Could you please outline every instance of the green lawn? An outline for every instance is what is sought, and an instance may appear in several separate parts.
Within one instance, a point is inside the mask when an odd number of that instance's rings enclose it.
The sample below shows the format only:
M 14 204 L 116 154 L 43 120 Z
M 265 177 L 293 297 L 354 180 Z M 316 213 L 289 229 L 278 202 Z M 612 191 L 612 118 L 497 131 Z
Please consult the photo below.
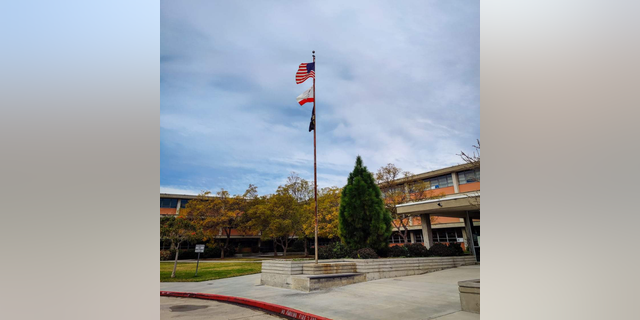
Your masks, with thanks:
M 195 282 L 219 279 L 245 275 L 260 273 L 262 264 L 249 262 L 250 263 L 205 263 L 200 263 L 198 269 L 198 276 L 195 276 L 196 267 L 196 263 L 178 262 L 175 278 L 171 278 L 174 262 L 160 262 L 160 282 Z
M 200 259 L 200 261 L 224 261 L 233 262 L 252 261 L 259 261 L 266 260 L 263 258 L 248 258 L 236 257 L 233 257 L 229 258 L 214 258 Z M 172 262 L 174 261 L 172 260 L 171 260 Z
M 286 257 L 280 256 L 275 257 L 271 255 L 272 256 L 265 257 L 261 257 L 262 260 L 284 259 L 302 259 L 306 257 L 304 255 L 287 255 Z M 310 255 L 305 258 L 308 258 L 313 260 L 315 255 L 311 254 Z

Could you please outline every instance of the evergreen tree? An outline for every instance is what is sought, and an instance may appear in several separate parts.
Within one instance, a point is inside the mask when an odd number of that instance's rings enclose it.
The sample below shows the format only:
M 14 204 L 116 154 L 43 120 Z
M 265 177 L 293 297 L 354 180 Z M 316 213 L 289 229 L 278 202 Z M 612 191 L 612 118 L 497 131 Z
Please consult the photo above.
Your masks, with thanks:
M 392 232 L 391 217 L 385 207 L 379 187 L 377 185 L 373 176 L 363 164 L 361 157 L 359 155 L 356 160 L 356 164 L 353 171 L 349 174 L 348 181 L 342 192 L 339 213 L 339 226 L 340 236 L 343 242 L 350 248 L 355 250 L 366 247 L 369 247 L 376 250 L 388 246 L 387 242 Z

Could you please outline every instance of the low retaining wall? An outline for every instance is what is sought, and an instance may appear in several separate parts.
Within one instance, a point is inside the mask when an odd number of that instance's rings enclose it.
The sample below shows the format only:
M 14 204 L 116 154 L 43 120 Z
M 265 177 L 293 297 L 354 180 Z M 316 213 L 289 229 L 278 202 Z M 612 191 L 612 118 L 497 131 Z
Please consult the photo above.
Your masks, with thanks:
M 474 256 L 457 256 L 455 257 L 437 257 L 415 258 L 379 259 L 350 259 L 349 261 L 356 262 L 357 267 L 356 272 L 365 273 L 367 281 L 388 278 L 416 275 L 466 265 L 471 265 L 476 264 Z
M 322 263 L 314 264 L 316 263 L 308 263 L 303 265 L 303 274 L 308 275 L 334 274 L 351 273 L 357 273 L 357 268 L 355 263 L 351 262 L 325 263 L 327 262 L 322 261 Z
M 337 263 L 349 262 L 345 266 L 349 265 L 349 271 L 353 271 L 351 262 L 355 264 L 355 273 L 361 273 L 366 277 L 366 281 L 388 278 L 416 275 L 466 265 L 473 265 L 477 263 L 474 256 L 458 256 L 454 257 L 399 258 L 385 259 L 346 259 L 320 260 L 318 264 Z M 303 260 L 299 261 L 285 260 L 270 260 L 262 262 L 261 284 L 292 289 L 294 281 L 298 281 L 296 276 L 306 274 L 320 274 L 323 267 L 319 267 L 314 266 L 314 260 Z M 343 268 L 336 268 L 337 273 Z
M 262 273 L 266 273 L 286 275 L 297 275 L 303 273 L 303 265 L 310 264 L 314 264 L 314 259 L 295 261 L 291 260 L 279 259 L 274 259 L 272 260 L 266 260 L 262 262 Z M 344 260 L 321 260 L 318 262 L 326 263 L 341 262 Z

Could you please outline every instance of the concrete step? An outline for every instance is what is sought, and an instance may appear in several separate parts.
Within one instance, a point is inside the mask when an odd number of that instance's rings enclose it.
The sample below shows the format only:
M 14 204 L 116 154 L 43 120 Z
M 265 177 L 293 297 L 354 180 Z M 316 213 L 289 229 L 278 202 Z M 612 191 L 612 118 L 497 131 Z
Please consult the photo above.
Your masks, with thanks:
M 329 274 L 307 275 L 299 275 L 291 276 L 291 289 L 293 289 L 307 292 L 326 289 L 334 287 L 338 287 L 366 281 L 366 275 L 363 273 L 342 273 L 338 274 Z

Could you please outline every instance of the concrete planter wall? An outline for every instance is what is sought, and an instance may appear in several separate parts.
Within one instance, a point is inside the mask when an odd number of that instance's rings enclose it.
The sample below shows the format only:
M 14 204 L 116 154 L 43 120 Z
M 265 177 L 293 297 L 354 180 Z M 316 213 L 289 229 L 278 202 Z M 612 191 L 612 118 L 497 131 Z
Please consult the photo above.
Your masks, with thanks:
M 269 260 L 262 263 L 261 283 L 267 285 L 286 288 L 298 289 L 296 283 L 304 280 L 297 279 L 303 276 L 308 277 L 314 275 L 338 274 L 352 272 L 355 263 L 355 273 L 363 274 L 366 281 L 388 278 L 415 275 L 459 266 L 476 264 L 475 258 L 471 256 L 459 256 L 455 257 L 400 258 L 386 259 L 348 259 L 320 260 L 319 265 L 315 265 L 313 260 L 294 261 L 290 260 Z M 330 266 L 326 264 L 334 264 Z
M 364 260 L 360 259 L 346 259 L 343 261 L 355 262 L 357 272 L 366 274 L 367 281 L 388 278 L 415 275 L 451 268 L 464 265 L 471 265 L 476 263 L 474 256 L 458 256 L 456 257 L 438 257 L 416 258 L 377 259 Z
M 461 309 L 464 311 L 475 313 L 480 313 L 480 279 L 475 279 L 471 280 L 462 281 L 458 282 L 460 295 Z
M 262 263 L 261 284 L 277 287 L 292 289 L 300 289 L 298 288 L 305 280 L 297 279 L 295 276 L 303 274 L 303 265 L 309 264 L 313 264 L 314 260 L 293 261 L 291 260 L 271 260 L 267 261 L 263 261 Z M 342 260 L 322 260 L 323 263 L 339 262 Z

